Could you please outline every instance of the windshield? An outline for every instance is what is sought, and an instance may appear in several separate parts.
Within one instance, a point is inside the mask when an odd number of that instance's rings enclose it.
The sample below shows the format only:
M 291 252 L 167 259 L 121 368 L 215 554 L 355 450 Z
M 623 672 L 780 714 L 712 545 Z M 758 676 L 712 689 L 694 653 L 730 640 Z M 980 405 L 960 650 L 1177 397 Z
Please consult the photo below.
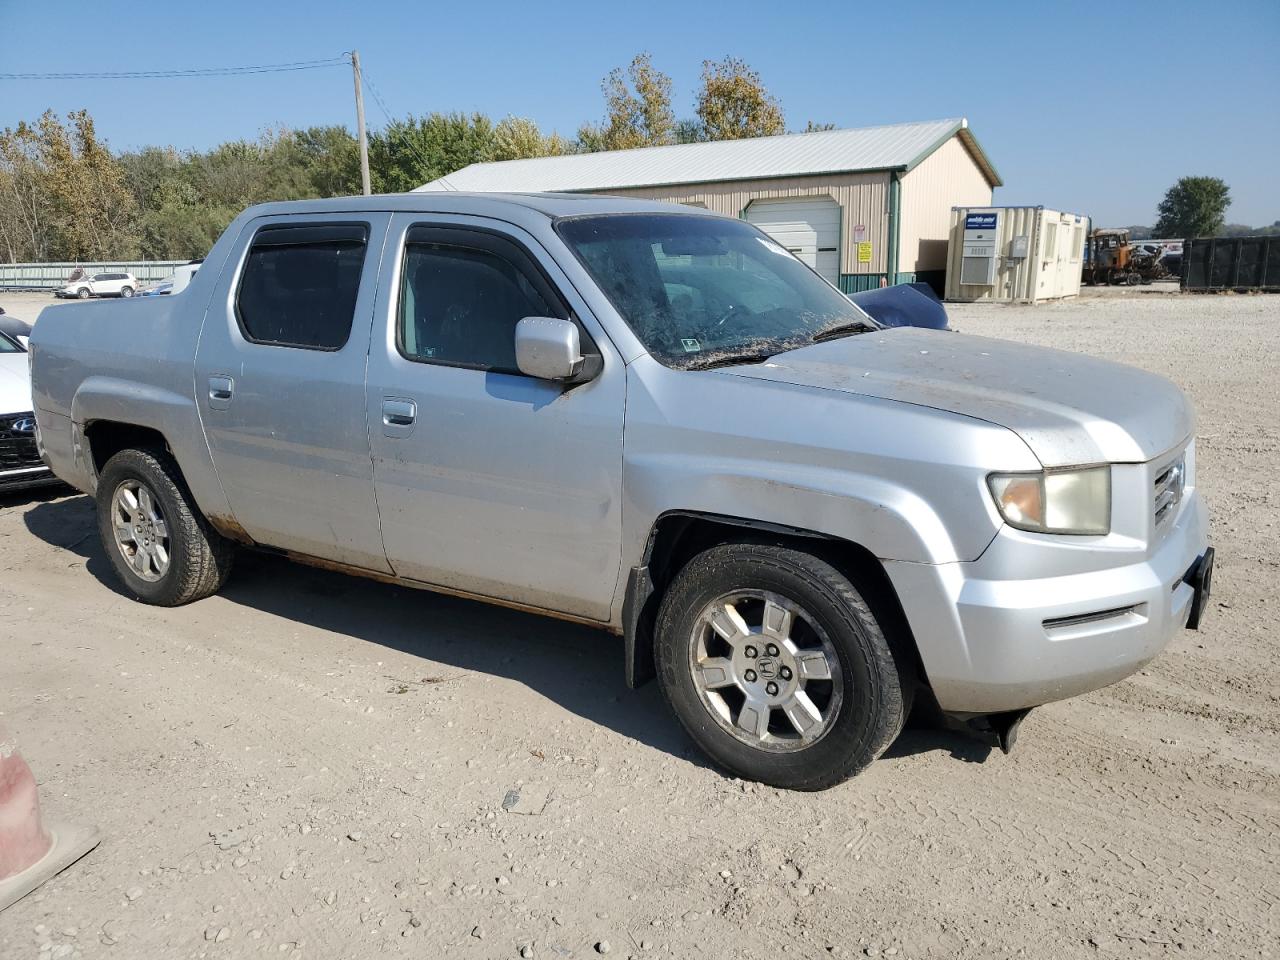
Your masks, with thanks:
M 12 339 L 6 334 L 0 331 L 0 354 L 13 353 L 24 353 L 25 351 L 18 341 Z
M 697 368 L 725 362 L 756 360 L 812 342 L 838 330 L 852 333 L 875 328 L 866 314 L 765 234 L 745 222 L 697 215 L 644 213 L 575 217 L 557 221 L 558 231 L 651 354 L 670 367 Z

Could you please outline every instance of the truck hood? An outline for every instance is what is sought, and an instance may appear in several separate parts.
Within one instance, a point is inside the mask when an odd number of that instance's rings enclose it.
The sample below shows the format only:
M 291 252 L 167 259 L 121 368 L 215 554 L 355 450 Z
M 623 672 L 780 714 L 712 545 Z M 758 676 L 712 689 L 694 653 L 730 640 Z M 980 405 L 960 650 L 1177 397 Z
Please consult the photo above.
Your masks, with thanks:
M 1130 367 L 1079 354 L 958 333 L 911 328 L 899 328 L 851 336 L 782 353 L 762 364 L 723 368 L 719 373 L 898 401 L 952 412 L 1005 426 L 1023 439 L 1045 467 L 1149 461 L 1188 439 L 1194 425 L 1193 409 L 1180 389 L 1162 377 Z
M 24 353 L 0 353 L 0 415 L 33 411 L 33 406 L 28 366 L 28 355 Z

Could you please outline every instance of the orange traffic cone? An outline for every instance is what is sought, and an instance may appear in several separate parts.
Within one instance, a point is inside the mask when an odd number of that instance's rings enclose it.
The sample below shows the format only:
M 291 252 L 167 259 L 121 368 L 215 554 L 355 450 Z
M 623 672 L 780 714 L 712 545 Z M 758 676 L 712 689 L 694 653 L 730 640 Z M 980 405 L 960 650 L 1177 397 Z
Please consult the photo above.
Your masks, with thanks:
M 99 842 L 98 829 L 55 824 L 46 830 L 41 820 L 37 786 L 30 769 L 18 751 L 16 740 L 8 737 L 0 725 L 0 912 L 92 850 Z

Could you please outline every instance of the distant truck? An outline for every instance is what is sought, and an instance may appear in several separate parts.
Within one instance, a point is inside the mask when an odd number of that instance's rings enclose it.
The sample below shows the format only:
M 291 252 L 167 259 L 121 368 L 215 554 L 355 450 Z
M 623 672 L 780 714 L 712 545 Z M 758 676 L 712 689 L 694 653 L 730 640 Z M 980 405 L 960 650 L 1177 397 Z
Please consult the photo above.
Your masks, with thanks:
M 1082 269 L 1082 282 L 1091 285 L 1121 284 L 1126 285 L 1145 285 L 1169 276 L 1170 272 L 1161 259 L 1161 249 L 1153 243 L 1143 241 L 1131 243 L 1129 229 L 1099 229 L 1093 230 L 1088 239 Z
M 825 788 L 862 770 L 896 738 L 917 695 L 1007 748 L 1029 708 L 1111 684 L 1142 667 L 1185 627 L 1197 628 L 1210 591 L 1213 556 L 1195 471 L 1193 414 L 1186 396 L 1165 378 L 1085 356 L 937 330 L 884 327 L 764 233 L 739 219 L 649 201 L 558 195 L 422 193 L 255 206 L 231 224 L 182 295 L 43 312 L 32 335 L 32 388 L 42 452 L 57 475 L 95 497 L 104 550 L 126 590 L 144 602 L 176 606 L 219 591 L 241 543 L 333 569 L 484 600 L 601 627 L 622 635 L 631 686 L 656 676 L 675 714 L 710 757 L 737 775 L 799 790 Z M 470 642 L 535 642 L 475 635 Z

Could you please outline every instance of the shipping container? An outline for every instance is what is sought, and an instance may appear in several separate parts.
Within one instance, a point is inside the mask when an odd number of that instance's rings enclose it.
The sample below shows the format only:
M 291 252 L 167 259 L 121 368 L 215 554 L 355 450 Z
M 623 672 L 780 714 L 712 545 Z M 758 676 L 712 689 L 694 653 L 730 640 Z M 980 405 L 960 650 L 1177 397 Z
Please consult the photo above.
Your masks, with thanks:
M 1210 238 L 1190 239 L 1184 245 L 1182 279 L 1182 289 L 1188 291 L 1259 291 L 1280 292 L 1280 237 L 1256 237 Z
M 958 207 L 952 208 L 946 279 L 946 300 L 958 302 L 988 301 L 1030 303 L 1079 295 L 1082 259 L 1089 222 L 1085 216 L 1036 207 Z

